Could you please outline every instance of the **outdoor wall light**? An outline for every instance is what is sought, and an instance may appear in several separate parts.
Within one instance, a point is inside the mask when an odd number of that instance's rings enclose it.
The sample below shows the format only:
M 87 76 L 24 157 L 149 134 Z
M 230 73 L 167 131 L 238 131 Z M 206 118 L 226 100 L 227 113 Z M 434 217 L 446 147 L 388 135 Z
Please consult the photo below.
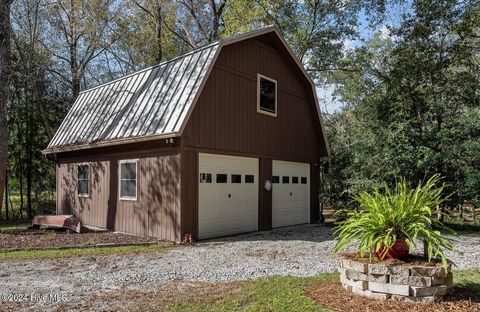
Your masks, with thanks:
M 266 181 L 265 179 L 264 185 L 264 189 L 267 191 L 271 191 L 272 187 L 272 185 L 271 181 L 267 179 Z

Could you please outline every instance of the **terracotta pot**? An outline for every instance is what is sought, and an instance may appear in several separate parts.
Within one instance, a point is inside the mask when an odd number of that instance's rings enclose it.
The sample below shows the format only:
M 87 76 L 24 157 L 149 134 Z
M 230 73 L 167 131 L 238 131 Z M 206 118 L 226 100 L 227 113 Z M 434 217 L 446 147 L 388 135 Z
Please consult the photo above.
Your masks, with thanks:
M 409 249 L 407 244 L 405 240 L 403 239 L 397 239 L 395 243 L 393 245 L 387 252 L 384 259 L 406 259 L 409 255 Z M 381 255 L 383 254 L 384 250 L 382 247 L 379 251 L 375 252 L 375 256 L 378 260 L 382 260 Z

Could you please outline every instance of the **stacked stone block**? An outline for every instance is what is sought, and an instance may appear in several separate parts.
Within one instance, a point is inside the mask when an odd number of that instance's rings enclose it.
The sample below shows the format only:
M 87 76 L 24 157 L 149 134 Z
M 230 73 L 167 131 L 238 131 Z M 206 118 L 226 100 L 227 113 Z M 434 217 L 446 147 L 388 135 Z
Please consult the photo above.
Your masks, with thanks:
M 340 281 L 345 289 L 359 295 L 377 299 L 392 299 L 415 303 L 422 302 L 432 302 L 436 301 L 446 294 L 452 286 L 453 281 L 453 277 L 450 264 L 447 269 L 438 264 L 428 264 L 420 265 L 404 263 L 404 264 L 393 263 L 388 261 L 376 263 L 368 263 L 368 261 L 355 260 L 347 257 L 340 257 L 337 263 L 337 267 L 340 274 Z

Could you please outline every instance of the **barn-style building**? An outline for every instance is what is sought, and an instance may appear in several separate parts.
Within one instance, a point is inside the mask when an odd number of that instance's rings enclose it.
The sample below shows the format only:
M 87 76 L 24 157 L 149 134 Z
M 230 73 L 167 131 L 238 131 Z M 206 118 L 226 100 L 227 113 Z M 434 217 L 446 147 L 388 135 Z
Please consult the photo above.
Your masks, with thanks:
M 44 153 L 56 160 L 57 214 L 75 214 L 83 225 L 177 241 L 190 233 L 195 240 L 312 222 L 319 220 L 319 159 L 330 154 L 313 82 L 295 57 L 275 26 L 259 30 L 216 42 L 157 65 L 82 92 L 79 96 Z

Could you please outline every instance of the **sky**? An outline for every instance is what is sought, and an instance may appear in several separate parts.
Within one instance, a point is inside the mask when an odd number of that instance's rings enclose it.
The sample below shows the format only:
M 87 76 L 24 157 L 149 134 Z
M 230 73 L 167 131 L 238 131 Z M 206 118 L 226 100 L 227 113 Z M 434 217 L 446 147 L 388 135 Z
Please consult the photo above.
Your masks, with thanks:
M 361 46 L 371 38 L 378 32 L 382 32 L 383 35 L 388 36 L 388 26 L 399 26 L 403 15 L 411 11 L 411 1 L 406 1 L 405 3 L 399 4 L 391 4 L 387 6 L 384 22 L 375 27 L 370 27 L 366 14 L 362 11 L 359 15 L 359 26 L 358 24 L 359 38 L 356 40 L 346 40 L 344 43 L 346 49 L 353 49 Z M 317 96 L 320 103 L 321 111 L 325 113 L 332 113 L 341 109 L 343 105 L 340 99 L 334 99 L 333 94 L 335 89 L 335 85 L 326 85 L 328 86 L 317 87 Z

